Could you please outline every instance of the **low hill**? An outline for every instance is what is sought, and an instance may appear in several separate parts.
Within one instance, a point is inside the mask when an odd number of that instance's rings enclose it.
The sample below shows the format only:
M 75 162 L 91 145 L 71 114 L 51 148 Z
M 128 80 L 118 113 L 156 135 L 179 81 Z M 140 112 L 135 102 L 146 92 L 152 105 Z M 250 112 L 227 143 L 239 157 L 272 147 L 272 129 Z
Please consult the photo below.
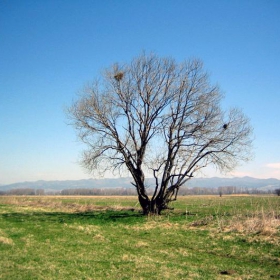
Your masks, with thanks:
M 31 188 L 32 189 L 42 189 L 56 191 L 60 191 L 64 189 L 68 189 L 89 188 L 107 188 L 128 187 L 132 187 L 131 183 L 130 185 L 131 178 L 117 178 L 115 179 L 90 179 L 76 180 L 54 181 L 43 181 L 43 180 L 31 182 L 22 182 L 6 185 L 0 186 L 0 190 L 5 191 L 13 189 Z
M 187 182 L 186 185 L 188 187 L 214 188 L 228 186 L 234 186 L 240 188 L 254 189 L 265 190 L 274 189 L 280 187 L 280 180 L 272 178 L 266 179 L 259 179 L 246 176 L 246 177 L 223 178 L 216 177 L 210 178 L 201 178 L 193 179 Z
M 25 188 L 36 189 L 43 189 L 47 191 L 60 191 L 66 189 L 77 189 L 82 188 L 87 189 L 98 188 L 96 189 L 113 188 L 134 188 L 131 183 L 132 179 L 125 177 L 127 178 L 97 179 L 74 180 L 58 181 L 47 181 L 23 182 L 0 186 L 0 191 L 6 191 L 14 189 L 21 189 Z M 247 189 L 256 189 L 264 191 L 273 190 L 280 187 L 280 180 L 272 178 L 266 179 L 260 179 L 249 177 L 241 177 L 227 178 L 214 177 L 210 178 L 194 178 L 186 183 L 185 187 L 192 188 L 198 187 L 203 188 L 216 188 L 221 187 L 230 186 Z M 153 179 L 147 179 L 146 183 L 152 188 L 153 186 Z

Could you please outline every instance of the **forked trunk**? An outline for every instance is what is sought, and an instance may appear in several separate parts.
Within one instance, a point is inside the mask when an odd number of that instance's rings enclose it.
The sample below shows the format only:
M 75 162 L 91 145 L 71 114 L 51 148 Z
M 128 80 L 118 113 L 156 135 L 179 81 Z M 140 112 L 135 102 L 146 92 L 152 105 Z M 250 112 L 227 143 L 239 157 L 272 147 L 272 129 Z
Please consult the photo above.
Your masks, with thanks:
M 143 199 L 144 198 L 139 196 L 138 199 L 143 211 L 143 214 L 146 215 L 160 215 L 163 209 L 168 209 L 168 203 L 163 198 L 159 199 L 159 198 L 151 200 L 152 199 L 147 198 Z
M 143 211 L 144 216 L 145 215 L 160 215 L 162 211 L 166 209 L 170 209 L 168 206 L 170 202 L 176 200 L 179 187 L 178 185 L 173 185 L 166 189 L 166 188 L 161 187 L 160 191 L 157 194 L 157 188 L 155 188 L 154 194 L 151 199 L 149 196 L 148 196 L 144 182 L 144 175 L 140 168 L 136 169 L 138 170 L 132 169 L 134 171 L 133 175 L 135 182 L 134 187 L 135 185 L 138 195 L 138 199 Z

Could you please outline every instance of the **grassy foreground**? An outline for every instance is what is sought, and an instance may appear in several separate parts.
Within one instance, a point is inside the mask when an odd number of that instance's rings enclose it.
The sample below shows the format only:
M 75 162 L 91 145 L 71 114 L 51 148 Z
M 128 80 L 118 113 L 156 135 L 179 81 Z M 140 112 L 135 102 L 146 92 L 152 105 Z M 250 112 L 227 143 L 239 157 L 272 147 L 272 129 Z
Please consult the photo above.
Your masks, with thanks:
M 271 196 L 225 196 L 221 197 L 211 196 L 192 196 L 190 197 L 179 197 L 178 202 L 174 203 L 175 210 L 165 212 L 161 217 L 144 217 L 140 214 L 136 197 L 0 197 L 0 279 L 117 279 L 280 279 L 280 198 Z

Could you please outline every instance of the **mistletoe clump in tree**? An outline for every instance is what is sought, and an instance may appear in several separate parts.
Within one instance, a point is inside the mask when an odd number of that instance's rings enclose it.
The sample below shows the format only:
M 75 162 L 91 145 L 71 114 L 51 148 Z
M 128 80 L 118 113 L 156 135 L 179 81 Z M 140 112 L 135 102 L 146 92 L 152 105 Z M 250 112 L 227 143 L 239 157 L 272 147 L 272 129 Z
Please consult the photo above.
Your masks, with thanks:
M 252 130 L 248 120 L 240 110 L 234 108 L 225 113 L 222 109 L 220 103 L 222 96 L 218 87 L 210 83 L 201 61 L 197 60 L 189 60 L 179 64 L 172 59 L 159 57 L 153 54 L 148 55 L 144 54 L 125 64 L 116 64 L 104 71 L 100 78 L 91 85 L 86 87 L 80 97 L 69 109 L 69 114 L 81 140 L 88 145 L 88 150 L 83 153 L 82 164 L 93 173 L 97 172 L 120 171 L 128 170 L 133 179 L 132 183 L 137 190 L 138 198 L 144 214 L 155 213 L 160 214 L 162 210 L 167 209 L 170 202 L 176 200 L 179 188 L 206 166 L 212 165 L 224 172 L 230 171 L 241 161 L 246 161 L 250 159 L 251 135 Z M 153 195 L 147 196 L 147 184 L 145 180 L 148 176 L 154 178 Z

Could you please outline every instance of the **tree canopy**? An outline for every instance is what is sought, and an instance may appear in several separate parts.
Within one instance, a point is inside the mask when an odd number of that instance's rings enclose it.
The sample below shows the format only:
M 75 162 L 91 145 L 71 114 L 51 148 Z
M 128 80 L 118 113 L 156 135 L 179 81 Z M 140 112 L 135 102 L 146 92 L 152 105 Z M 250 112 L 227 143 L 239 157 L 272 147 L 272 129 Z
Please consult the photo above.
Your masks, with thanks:
M 241 161 L 246 161 L 250 159 L 252 129 L 248 119 L 241 110 L 233 108 L 226 112 L 221 107 L 222 94 L 218 86 L 212 85 L 201 61 L 193 59 L 180 63 L 171 58 L 161 58 L 154 54 L 143 54 L 126 64 L 115 64 L 105 70 L 99 78 L 85 88 L 82 93 L 69 109 L 69 114 L 81 140 L 89 147 L 83 154 L 82 165 L 93 172 L 119 171 L 128 170 L 132 177 L 138 196 L 144 214 L 153 213 L 158 213 L 167 208 L 170 202 L 176 199 L 179 188 L 206 166 L 211 165 L 224 172 L 232 171 Z M 145 181 L 146 176 L 154 177 L 153 195 L 148 197 Z

